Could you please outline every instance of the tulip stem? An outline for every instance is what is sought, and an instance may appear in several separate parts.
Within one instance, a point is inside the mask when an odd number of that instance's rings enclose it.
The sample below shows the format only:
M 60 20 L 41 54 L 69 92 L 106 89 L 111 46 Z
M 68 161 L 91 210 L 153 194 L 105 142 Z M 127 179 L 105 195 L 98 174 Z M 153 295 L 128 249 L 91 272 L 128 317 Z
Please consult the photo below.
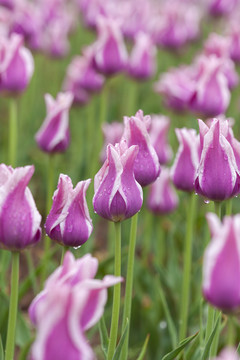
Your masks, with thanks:
M 205 345 L 206 345 L 210 335 L 213 329 L 214 324 L 215 310 L 209 303 L 208 305 L 208 309 L 207 322 L 205 336 Z
M 187 225 L 185 238 L 184 259 L 184 263 L 182 287 L 181 298 L 180 318 L 179 341 L 183 340 L 186 336 L 187 332 L 188 314 L 189 307 L 190 287 L 191 272 L 192 258 L 192 248 L 193 228 L 195 217 L 196 204 L 197 196 L 192 192 L 190 202 L 190 207 L 187 207 Z
M 228 325 L 227 340 L 227 344 L 230 346 L 234 346 L 235 344 L 235 326 L 232 315 L 229 315 L 228 320 Z
M 143 263 L 147 268 L 148 264 L 148 260 L 151 250 L 152 239 L 151 234 L 152 234 L 153 222 L 154 218 L 152 213 L 149 211 L 147 211 L 145 215 L 145 219 L 144 223 L 145 225 L 145 229 L 143 241 L 143 245 L 142 254 Z
M 11 98 L 10 100 L 9 111 L 9 145 L 8 152 L 9 160 L 8 158 L 9 164 L 13 167 L 17 166 L 16 165 L 17 142 L 17 102 L 15 98 Z
M 109 342 L 107 358 L 107 360 L 112 360 L 115 350 L 117 341 L 118 331 L 119 315 L 120 311 L 121 289 L 121 283 L 119 283 L 114 286 L 113 301 L 112 313 L 111 326 Z M 115 245 L 115 256 L 114 275 L 118 277 L 121 276 L 121 222 L 116 222 L 115 225 L 116 238 Z
M 132 296 L 134 269 L 135 250 L 136 242 L 137 229 L 138 217 L 138 212 L 131 218 L 131 224 L 129 244 L 128 261 L 127 265 L 126 286 L 125 292 L 124 309 L 123 314 L 122 331 L 122 335 L 128 320 L 129 324 L 124 344 L 122 350 L 121 356 L 120 360 L 127 360 L 128 356 L 128 351 L 129 333 L 131 316 Z
M 6 348 L 5 360 L 13 360 L 14 358 L 15 339 L 16 327 L 17 312 L 18 304 L 18 294 L 19 272 L 19 253 L 17 252 L 12 252 L 12 261 L 11 284 L 11 290 L 9 310 L 8 325 L 7 333 Z
M 216 214 L 219 218 L 221 221 L 221 210 L 222 202 L 217 202 L 213 203 L 215 204 L 215 212 Z
M 230 199 L 226 201 L 226 214 L 227 216 L 231 216 L 232 214 L 232 199 Z
M 61 266 L 63 263 L 64 257 L 69 248 L 68 246 L 63 246 L 62 249 L 61 262 Z

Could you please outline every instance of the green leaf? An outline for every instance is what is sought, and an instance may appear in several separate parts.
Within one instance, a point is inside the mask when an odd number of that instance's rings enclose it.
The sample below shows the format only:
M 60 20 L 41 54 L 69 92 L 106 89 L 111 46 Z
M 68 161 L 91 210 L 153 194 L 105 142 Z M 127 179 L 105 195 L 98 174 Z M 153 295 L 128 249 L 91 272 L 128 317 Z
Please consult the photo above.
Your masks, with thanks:
M 177 345 L 177 332 L 168 306 L 164 293 L 163 293 L 161 284 L 160 282 L 159 291 L 159 292 L 161 300 L 163 307 L 164 312 L 166 317 L 166 319 L 168 326 L 169 332 L 171 339 L 172 346 L 174 349 Z
M 211 346 L 215 335 L 218 328 L 219 323 L 222 315 L 220 314 L 222 313 L 220 313 L 217 319 L 213 330 L 209 337 L 205 347 L 204 350 L 201 360 L 206 360 L 208 357 L 210 349 Z
M 240 354 L 240 342 L 239 342 L 236 352 L 239 356 Z
M 16 332 L 16 344 L 21 347 L 25 346 L 30 340 L 31 338 L 31 332 L 30 332 L 28 324 L 27 325 L 26 321 L 21 313 L 19 312 L 17 317 Z
M 0 337 L 0 360 L 4 360 L 4 351 L 2 341 L 1 335 Z
M 107 352 L 109 340 L 104 316 L 102 316 L 100 320 L 98 326 L 99 324 L 99 330 L 101 342 L 101 346 L 104 354 L 104 357 L 107 358 Z
M 116 349 L 114 353 L 113 359 L 111 360 L 119 360 L 122 348 L 126 337 L 129 325 L 129 323 L 128 318 L 126 324 L 126 325 L 123 333 L 120 339 Z
M 197 331 L 197 333 L 187 338 L 180 342 L 178 347 L 167 354 L 161 359 L 163 360 L 173 360 L 195 337 L 198 336 L 199 333 Z
M 195 353 L 199 345 L 200 340 L 200 336 L 197 336 L 194 340 L 189 348 L 186 352 L 185 356 L 185 360 L 192 360 Z
M 137 359 L 138 360 L 143 360 L 146 352 L 149 339 L 150 335 L 149 334 L 147 335 L 145 340 L 141 351 Z

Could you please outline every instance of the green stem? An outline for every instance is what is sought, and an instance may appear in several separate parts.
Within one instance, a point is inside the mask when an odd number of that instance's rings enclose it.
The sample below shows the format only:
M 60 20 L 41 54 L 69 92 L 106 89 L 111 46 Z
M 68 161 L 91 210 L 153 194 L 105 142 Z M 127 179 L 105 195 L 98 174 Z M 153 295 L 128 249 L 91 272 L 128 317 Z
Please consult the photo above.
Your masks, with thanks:
M 226 214 L 227 216 L 231 216 L 232 214 L 232 199 L 230 199 L 226 201 Z
M 37 280 L 36 276 L 33 262 L 32 255 L 29 249 L 27 249 L 25 253 L 26 254 L 26 258 L 28 267 L 28 271 L 34 293 L 35 295 L 37 292 Z
M 216 354 L 217 356 L 218 349 L 219 339 L 221 331 L 221 321 L 219 321 L 218 326 L 216 330 L 216 331 L 212 344 L 210 351 L 210 354 L 211 358 L 215 358 Z M 215 319 L 217 319 L 219 314 L 220 314 L 220 312 L 216 310 Z
M 191 269 L 192 263 L 192 248 L 193 228 L 195 217 L 196 204 L 197 196 L 192 192 L 190 202 L 190 207 L 187 207 L 187 226 L 185 239 L 184 260 L 183 278 L 182 287 L 181 297 L 180 320 L 179 341 L 183 340 L 186 336 L 187 331 L 188 315 L 189 306 L 190 288 Z
M 61 262 L 61 266 L 63 263 L 64 257 L 69 248 L 68 246 L 63 246 L 62 249 Z
M 208 309 L 207 322 L 205 336 L 205 346 L 207 342 L 212 331 L 214 326 L 215 310 L 211 305 L 208 305 Z
M 230 315 L 228 318 L 228 325 L 227 340 L 227 344 L 230 346 L 235 346 L 235 325 L 233 319 L 234 318 Z
M 128 356 L 128 352 L 129 334 L 131 315 L 132 297 L 133 282 L 134 270 L 135 248 L 136 244 L 137 229 L 138 217 L 138 213 L 132 217 L 131 224 L 129 244 L 128 261 L 127 266 L 126 285 L 123 316 L 122 329 L 122 335 L 125 328 L 127 321 L 129 321 L 129 324 L 124 344 L 122 350 L 121 356 L 121 360 L 127 360 Z
M 143 262 L 145 266 L 148 266 L 148 259 L 151 251 L 152 235 L 151 237 L 152 232 L 153 222 L 153 214 L 149 211 L 147 211 L 144 218 L 145 228 L 145 232 L 143 240 L 143 247 L 142 254 Z
M 221 221 L 221 212 L 222 202 L 217 202 L 213 203 L 215 204 L 215 212 L 216 214 L 219 218 Z
M 7 332 L 6 349 L 5 360 L 13 360 L 14 358 L 15 339 L 16 327 L 17 312 L 18 304 L 18 294 L 19 272 L 19 253 L 17 252 L 12 252 L 12 262 L 11 285 L 11 290 L 10 301 L 9 310 L 8 327 Z
M 16 98 L 11 98 L 10 101 L 9 116 L 10 114 L 9 123 L 9 145 L 8 152 L 9 160 L 8 158 L 9 164 L 13 167 L 17 166 L 16 165 L 17 144 L 17 131 L 18 133 L 17 126 L 17 102 Z
M 166 249 L 165 234 L 163 226 L 163 217 L 161 217 L 158 221 L 158 237 L 156 243 L 156 263 L 158 267 L 160 264 L 161 268 L 164 264 Z
M 111 326 L 109 342 L 107 358 L 107 360 L 112 360 L 115 350 L 117 341 L 118 331 L 119 315 L 120 311 L 121 289 L 121 283 L 119 283 L 114 286 L 113 301 L 112 313 Z M 121 223 L 116 221 L 115 226 L 116 235 L 115 250 L 115 258 L 114 275 L 118 277 L 119 276 L 121 276 Z

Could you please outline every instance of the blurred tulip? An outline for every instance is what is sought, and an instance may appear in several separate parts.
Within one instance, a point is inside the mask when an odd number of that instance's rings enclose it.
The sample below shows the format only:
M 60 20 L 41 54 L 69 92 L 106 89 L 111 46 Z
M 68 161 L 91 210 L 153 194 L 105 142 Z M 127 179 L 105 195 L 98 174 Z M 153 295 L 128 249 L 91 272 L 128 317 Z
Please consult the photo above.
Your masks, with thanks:
M 41 216 L 37 209 L 33 198 L 31 192 L 27 186 L 34 172 L 34 166 L 28 166 L 12 169 L 12 167 L 1 164 L 0 167 L 0 179 L 1 177 L 0 186 L 0 247 L 13 251 L 18 251 L 38 242 L 41 238 L 41 229 L 40 225 L 41 221 Z
M 1 56 L 0 63 L 0 90 L 5 92 L 16 93 L 24 91 L 28 85 L 30 81 L 33 74 L 34 68 L 34 63 L 32 55 L 30 51 L 23 46 L 23 38 L 16 34 L 12 34 L 10 38 L 2 37 L 0 39 L 0 52 Z
M 183 129 L 175 129 L 176 134 L 179 142 L 179 148 L 177 153 L 175 159 L 171 172 L 172 180 L 177 189 L 190 192 L 194 191 L 194 181 L 196 176 L 196 172 L 199 164 L 199 137 L 194 129 L 181 128 Z
M 168 142 L 168 141 L 167 137 L 170 125 L 170 120 L 168 117 L 161 115 L 152 115 L 151 127 L 149 133 L 151 141 L 152 144 L 158 156 L 159 162 L 161 164 L 165 164 L 171 160 L 172 156 L 172 150 Z
M 237 353 L 237 350 L 233 348 L 229 347 L 224 349 L 223 349 L 220 354 L 216 357 L 212 358 L 211 360 L 239 360 L 239 357 Z
M 168 214 L 172 212 L 177 208 L 178 204 L 178 197 L 174 188 L 171 183 L 170 172 L 168 168 L 162 168 L 161 174 L 154 183 L 150 185 L 150 189 L 147 202 L 148 207 L 153 213 L 163 215 Z
M 240 308 L 240 286 L 239 282 L 240 270 L 240 243 L 239 230 L 240 216 L 238 215 L 231 217 L 225 217 L 222 224 L 215 214 L 209 213 L 207 217 L 210 229 L 212 239 L 205 251 L 203 263 L 203 293 L 205 298 L 213 305 L 227 312 L 232 312 Z
M 210 14 L 216 16 L 223 15 L 227 15 L 231 13 L 236 7 L 238 3 L 238 0 L 209 0 L 209 10 Z
M 85 332 L 99 321 L 104 311 L 104 307 L 107 300 L 107 288 L 120 282 L 123 278 L 107 275 L 102 280 L 94 279 L 98 266 L 98 261 L 89 254 L 86 255 L 80 259 L 75 260 L 73 255 L 68 251 L 64 258 L 63 265 L 56 269 L 52 275 L 47 279 L 44 289 L 33 301 L 29 309 L 29 314 L 31 319 L 37 330 L 37 334 L 31 350 L 31 360 L 51 360 L 55 359 L 62 360 L 66 359 L 66 353 L 68 360 L 75 360 L 79 359 L 90 360 L 94 360 L 95 356 L 85 336 Z
M 226 123 L 222 123 L 220 119 L 214 119 L 210 127 L 210 128 L 201 120 L 199 120 L 201 151 L 200 163 L 197 171 L 197 175 L 195 181 L 195 188 L 197 193 L 211 200 L 220 201 L 230 198 L 239 193 L 240 187 L 240 179 L 235 157 L 234 154 L 233 149 L 226 137 L 228 134 L 228 127 Z
M 151 142 L 150 137 L 148 133 L 148 129 L 150 126 L 151 117 L 147 116 L 143 116 L 142 110 L 139 110 L 134 116 L 130 117 L 124 117 L 124 123 L 125 127 L 123 137 L 127 142 L 128 146 L 134 145 L 138 145 L 139 149 L 134 165 L 134 171 L 135 177 L 138 183 L 142 186 L 146 186 L 155 181 L 160 173 L 160 166 L 157 154 Z
M 47 235 L 52 239 L 63 245 L 68 246 L 79 247 L 87 241 L 91 234 L 93 228 L 91 219 L 90 218 L 86 198 L 86 192 L 91 180 L 91 179 L 79 182 L 74 189 L 70 178 L 66 175 L 60 174 L 58 183 L 58 187 L 54 194 L 52 207 L 46 221 L 45 227 Z
M 94 181 L 94 186 L 95 194 L 93 200 L 93 204 L 95 212 L 102 217 L 115 222 L 121 221 L 131 217 L 141 209 L 143 199 L 142 188 L 135 179 L 134 172 L 134 165 L 138 152 L 138 146 L 130 146 L 129 149 L 123 139 L 120 144 L 116 144 L 115 147 L 111 144 L 107 146 L 107 158 L 102 167 L 96 175 Z
M 66 150 L 69 144 L 70 139 L 69 130 L 69 110 L 71 106 L 73 99 L 73 95 L 68 92 L 66 93 L 59 93 L 56 100 L 49 94 L 45 94 L 45 99 L 47 110 L 47 116 L 44 121 L 41 127 L 38 131 L 35 137 L 38 145 L 43 151 L 51 153 L 58 152 L 62 152 Z
M 108 144 L 116 145 L 114 144 L 119 143 L 123 134 L 123 130 L 124 128 L 123 123 L 118 122 L 114 122 L 112 123 L 104 123 L 102 127 L 102 129 L 104 137 L 104 144 L 101 153 L 100 158 L 101 156 L 101 160 L 103 163 L 106 159 L 106 155 L 107 147 Z

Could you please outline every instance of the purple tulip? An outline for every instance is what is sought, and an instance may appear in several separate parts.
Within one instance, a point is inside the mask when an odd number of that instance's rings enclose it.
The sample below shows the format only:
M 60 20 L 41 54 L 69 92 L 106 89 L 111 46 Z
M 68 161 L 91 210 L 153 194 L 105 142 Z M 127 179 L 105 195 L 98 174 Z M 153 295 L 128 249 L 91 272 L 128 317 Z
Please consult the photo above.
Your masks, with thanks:
M 70 178 L 66 175 L 60 174 L 57 189 L 54 194 L 53 199 L 53 205 L 47 218 L 45 226 L 46 232 L 50 238 L 66 246 L 71 246 L 76 247 L 80 246 L 86 242 L 90 236 L 93 228 L 91 219 L 90 218 L 86 198 L 86 192 L 91 180 L 91 179 L 79 182 L 74 189 Z
M 129 75 L 137 79 L 141 80 L 145 80 L 152 77 L 156 70 L 156 48 L 153 43 L 150 37 L 145 33 L 139 33 L 135 39 L 135 43 L 131 55 L 129 59 L 128 71 Z
M 216 116 L 225 112 L 229 104 L 230 100 L 230 93 L 228 85 L 228 80 L 226 76 L 225 72 L 223 68 L 222 60 L 212 55 L 213 56 L 207 57 L 201 57 L 196 65 L 198 73 L 195 79 L 196 83 L 195 90 L 189 105 L 192 110 L 198 113 L 202 114 L 206 117 L 211 117 Z
M 122 137 L 124 128 L 123 123 L 118 122 L 114 122 L 112 123 L 104 123 L 102 127 L 102 129 L 104 137 L 104 144 L 101 153 L 100 157 L 102 162 L 103 162 L 106 160 L 106 156 L 107 146 L 109 144 L 116 145 L 114 144 L 119 143 Z
M 216 357 L 215 357 L 210 360 L 239 360 L 239 357 L 236 349 L 229 347 L 224 349 L 223 349 L 220 354 Z
M 195 183 L 195 188 L 197 193 L 211 200 L 220 201 L 230 198 L 239 192 L 240 186 L 239 174 L 232 146 L 227 139 L 228 133 L 228 129 L 227 124 L 219 119 L 213 119 L 210 129 L 202 120 L 199 120 L 201 151 L 201 156 L 196 178 Z
M 199 164 L 199 137 L 194 129 L 181 128 L 183 129 L 175 129 L 176 134 L 179 142 L 179 148 L 177 153 L 175 159 L 171 172 L 173 182 L 177 189 L 190 192 L 194 191 L 194 181 L 196 176 L 196 172 Z
M 240 61 L 240 31 L 239 20 L 237 17 L 237 21 L 232 22 L 230 26 L 229 34 L 230 50 L 230 56 L 233 61 L 239 63 Z
M 166 73 L 162 74 L 157 82 L 154 87 L 155 91 L 160 94 L 164 96 L 164 101 L 168 107 L 174 110 L 179 111 L 187 110 L 189 102 L 193 95 L 195 88 L 196 84 L 192 73 L 192 69 L 186 66 L 182 66 L 178 68 L 173 68 Z
M 52 275 L 47 280 L 43 291 L 35 298 L 30 306 L 29 311 L 30 317 L 37 330 L 36 338 L 32 346 L 31 352 L 32 360 L 51 360 L 55 359 L 62 360 L 66 359 L 66 353 L 68 360 L 94 360 L 95 356 L 85 336 L 85 332 L 99 321 L 104 311 L 104 307 L 107 300 L 107 288 L 120 282 L 123 278 L 107 275 L 102 280 L 94 279 L 98 266 L 98 261 L 89 254 L 86 255 L 80 259 L 75 260 L 73 255 L 68 251 L 64 258 L 63 265 L 56 269 Z
M 150 123 L 151 119 L 150 116 L 143 116 L 142 110 L 139 110 L 135 116 L 129 117 L 124 117 L 124 123 L 125 127 L 123 137 L 127 142 L 128 146 L 134 145 L 138 145 L 139 149 L 134 165 L 134 171 L 135 177 L 138 183 L 142 186 L 148 185 L 156 180 L 160 173 L 160 166 L 157 154 L 151 142 L 150 137 L 148 133 L 148 128 L 150 127 Z
M 23 46 L 23 38 L 16 34 L 12 34 L 10 38 L 0 37 L 0 51 L 1 55 L 0 64 L 0 90 L 5 92 L 16 93 L 24 91 L 28 85 L 33 74 L 34 68 L 34 63 L 33 58 L 31 53 L 28 49 Z
M 73 101 L 73 95 L 69 92 L 65 93 L 59 93 L 56 100 L 49 94 L 45 94 L 45 100 L 47 111 L 47 116 L 44 121 L 41 127 L 38 131 L 35 137 L 38 145 L 43 151 L 51 153 L 58 152 L 62 152 L 66 150 L 69 144 L 70 139 L 69 130 L 69 110 Z
M 172 186 L 170 176 L 170 172 L 168 168 L 163 167 L 160 175 L 154 183 L 150 185 L 150 190 L 147 202 L 148 208 L 153 212 L 157 214 L 163 215 L 168 214 L 174 211 L 178 205 L 178 197 L 175 190 Z
M 227 15 L 233 12 L 233 11 L 236 7 L 238 3 L 238 0 L 209 0 L 209 10 L 210 14 L 216 16 L 223 15 Z
M 172 156 L 172 150 L 168 142 L 167 137 L 170 125 L 170 120 L 168 117 L 161 115 L 153 115 L 152 118 L 151 127 L 149 133 L 151 141 L 156 152 L 157 153 L 160 164 L 165 164 L 171 160 Z
M 125 70 L 127 62 L 128 57 L 124 42 L 123 36 L 117 21 L 100 17 L 98 24 L 98 38 L 95 44 L 95 65 L 98 70 L 106 75 L 113 75 L 124 70 Z
M 238 215 L 231 217 L 225 217 L 222 224 L 215 214 L 209 213 L 207 217 L 210 229 L 212 239 L 205 252 L 203 263 L 203 293 L 205 298 L 214 306 L 228 312 L 232 312 L 238 309 L 240 305 L 240 286 L 239 282 L 240 270 L 240 245 L 239 228 L 240 216 Z
M 0 0 L 0 6 L 2 6 L 6 7 L 10 9 L 13 9 L 15 5 L 15 0 Z
M 207 39 L 204 44 L 204 53 L 207 57 L 208 56 L 214 55 L 218 57 L 222 57 L 226 58 L 229 57 L 230 53 L 230 42 L 228 37 L 215 33 L 210 33 L 209 37 Z
M 134 163 L 138 153 L 138 146 L 132 146 L 128 148 L 124 140 L 114 146 L 110 144 L 107 148 L 107 158 L 102 167 L 96 175 L 94 181 L 95 194 L 93 200 L 93 204 L 95 212 L 102 217 L 115 222 L 121 221 L 131 217 L 141 209 L 143 199 L 142 188 L 135 179 L 134 172 Z
M 40 225 L 41 221 L 41 216 L 37 209 L 33 198 L 31 192 L 27 186 L 34 172 L 34 166 L 28 166 L 12 169 L 12 167 L 1 164 L 0 167 L 0 241 L 0 247 L 13 251 L 18 251 L 38 242 L 41 238 L 41 229 Z

